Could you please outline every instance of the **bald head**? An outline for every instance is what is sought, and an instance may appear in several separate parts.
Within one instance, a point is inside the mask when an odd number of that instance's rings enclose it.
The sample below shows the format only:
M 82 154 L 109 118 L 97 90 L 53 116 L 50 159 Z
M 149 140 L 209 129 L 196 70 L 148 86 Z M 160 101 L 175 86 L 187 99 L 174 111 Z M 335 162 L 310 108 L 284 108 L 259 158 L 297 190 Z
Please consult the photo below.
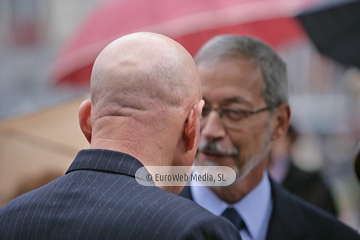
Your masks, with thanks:
M 93 148 L 116 150 L 128 153 L 136 157 L 145 165 L 191 165 L 195 155 L 200 129 L 199 119 L 203 105 L 200 81 L 195 64 L 190 54 L 178 43 L 162 35 L 151 33 L 135 33 L 118 39 L 108 45 L 97 58 L 94 64 L 91 79 L 91 101 L 86 101 L 80 106 L 79 115 L 81 129 Z
M 200 100 L 201 96 L 200 82 L 198 78 L 196 67 L 190 54 L 178 43 L 162 35 L 151 33 L 135 33 L 118 39 L 109 44 L 100 54 L 95 62 L 91 78 L 91 98 L 95 113 L 94 117 L 96 118 L 108 115 L 123 115 L 131 109 L 136 110 L 154 110 L 162 108 L 180 107 L 190 103 L 187 100 L 192 99 Z M 126 112 L 122 112 L 126 108 Z

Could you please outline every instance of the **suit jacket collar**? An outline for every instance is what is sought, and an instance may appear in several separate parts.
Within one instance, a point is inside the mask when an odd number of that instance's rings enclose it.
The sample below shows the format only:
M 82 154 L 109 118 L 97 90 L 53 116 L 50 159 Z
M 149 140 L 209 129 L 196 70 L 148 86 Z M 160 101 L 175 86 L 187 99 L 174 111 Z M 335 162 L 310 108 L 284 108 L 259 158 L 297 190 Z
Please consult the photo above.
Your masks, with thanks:
M 89 149 L 85 150 L 81 150 L 77 155 L 75 159 L 65 174 L 79 170 L 91 170 L 108 172 L 126 175 L 134 177 L 137 170 L 141 167 L 143 167 L 143 165 L 140 161 L 128 154 L 120 152 L 110 150 L 98 149 Z
M 271 183 L 273 200 L 273 209 L 268 230 L 267 239 L 302 239 L 310 234 L 310 230 L 306 220 L 297 203 L 297 200 L 289 193 L 279 185 L 270 179 Z
M 185 186 L 181 192 L 179 194 L 180 196 L 184 197 L 193 201 L 194 200 L 191 193 L 190 186 Z

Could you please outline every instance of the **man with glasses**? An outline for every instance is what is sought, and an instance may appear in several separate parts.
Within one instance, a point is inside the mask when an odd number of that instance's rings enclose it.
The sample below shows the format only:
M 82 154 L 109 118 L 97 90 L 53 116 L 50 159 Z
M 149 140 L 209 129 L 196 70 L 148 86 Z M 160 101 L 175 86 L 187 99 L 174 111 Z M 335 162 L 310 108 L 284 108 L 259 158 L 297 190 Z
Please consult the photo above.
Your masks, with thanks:
M 269 179 L 267 171 L 267 162 L 272 143 L 284 135 L 289 125 L 290 109 L 288 102 L 288 92 L 286 68 L 285 64 L 280 58 L 269 46 L 258 40 L 250 37 L 230 35 L 222 35 L 214 38 L 204 45 L 196 56 L 195 60 L 202 83 L 205 105 L 202 113 L 200 142 L 196 158 L 196 165 L 215 166 L 227 166 L 232 168 L 238 176 L 232 185 L 224 187 L 217 187 L 195 186 L 185 187 L 181 195 L 193 200 L 216 215 L 221 215 L 229 219 L 238 229 L 243 239 L 254 239 L 258 240 L 267 239 L 312 239 L 360 239 L 356 233 L 338 221 L 290 194 Z

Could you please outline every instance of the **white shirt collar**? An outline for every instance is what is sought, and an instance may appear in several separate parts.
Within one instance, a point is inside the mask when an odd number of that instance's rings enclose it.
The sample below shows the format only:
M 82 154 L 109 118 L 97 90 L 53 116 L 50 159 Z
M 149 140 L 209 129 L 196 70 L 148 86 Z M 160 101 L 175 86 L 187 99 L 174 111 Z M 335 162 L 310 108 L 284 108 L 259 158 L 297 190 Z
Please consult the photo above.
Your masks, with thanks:
M 237 203 L 230 205 L 222 200 L 207 187 L 203 186 L 191 186 L 191 193 L 195 202 L 204 208 L 216 215 L 221 215 L 226 208 L 230 206 L 234 207 L 240 215 L 245 223 L 251 239 L 265 239 L 272 209 L 271 188 L 267 172 L 264 172 L 261 182 L 242 199 Z

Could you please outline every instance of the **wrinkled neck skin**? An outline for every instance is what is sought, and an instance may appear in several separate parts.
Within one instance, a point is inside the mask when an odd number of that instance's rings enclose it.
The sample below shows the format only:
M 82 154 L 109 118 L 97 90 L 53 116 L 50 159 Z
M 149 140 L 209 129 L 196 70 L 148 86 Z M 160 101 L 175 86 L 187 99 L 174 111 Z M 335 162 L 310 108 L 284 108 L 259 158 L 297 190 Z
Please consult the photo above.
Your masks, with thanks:
M 166 147 L 161 139 L 162 139 L 161 133 L 155 133 L 153 129 L 145 128 L 139 135 L 139 131 L 134 131 L 137 129 L 141 129 L 141 124 L 130 118 L 114 117 L 105 117 L 99 124 L 106 126 L 102 128 L 93 138 L 91 144 L 91 148 L 102 149 L 107 149 L 126 153 L 136 158 L 145 166 L 167 166 L 171 165 L 174 157 L 171 154 L 169 143 Z M 167 191 L 177 194 L 182 190 L 177 187 L 159 187 Z M 154 140 L 153 136 L 157 136 L 159 139 Z M 115 122 L 113 118 L 118 118 Z M 166 148 L 170 151 L 165 151 Z
M 94 135 L 91 142 L 91 148 L 109 149 L 126 153 L 132 155 L 140 161 L 146 166 L 167 166 L 172 164 L 173 155 L 175 151 L 174 149 L 176 145 L 175 139 L 168 139 L 168 134 L 163 130 L 159 124 L 150 124 L 150 123 L 156 114 L 149 111 L 144 112 L 137 115 L 144 115 L 140 118 L 145 120 L 138 120 L 137 116 L 128 117 L 120 116 L 108 116 L 98 119 L 94 124 Z

